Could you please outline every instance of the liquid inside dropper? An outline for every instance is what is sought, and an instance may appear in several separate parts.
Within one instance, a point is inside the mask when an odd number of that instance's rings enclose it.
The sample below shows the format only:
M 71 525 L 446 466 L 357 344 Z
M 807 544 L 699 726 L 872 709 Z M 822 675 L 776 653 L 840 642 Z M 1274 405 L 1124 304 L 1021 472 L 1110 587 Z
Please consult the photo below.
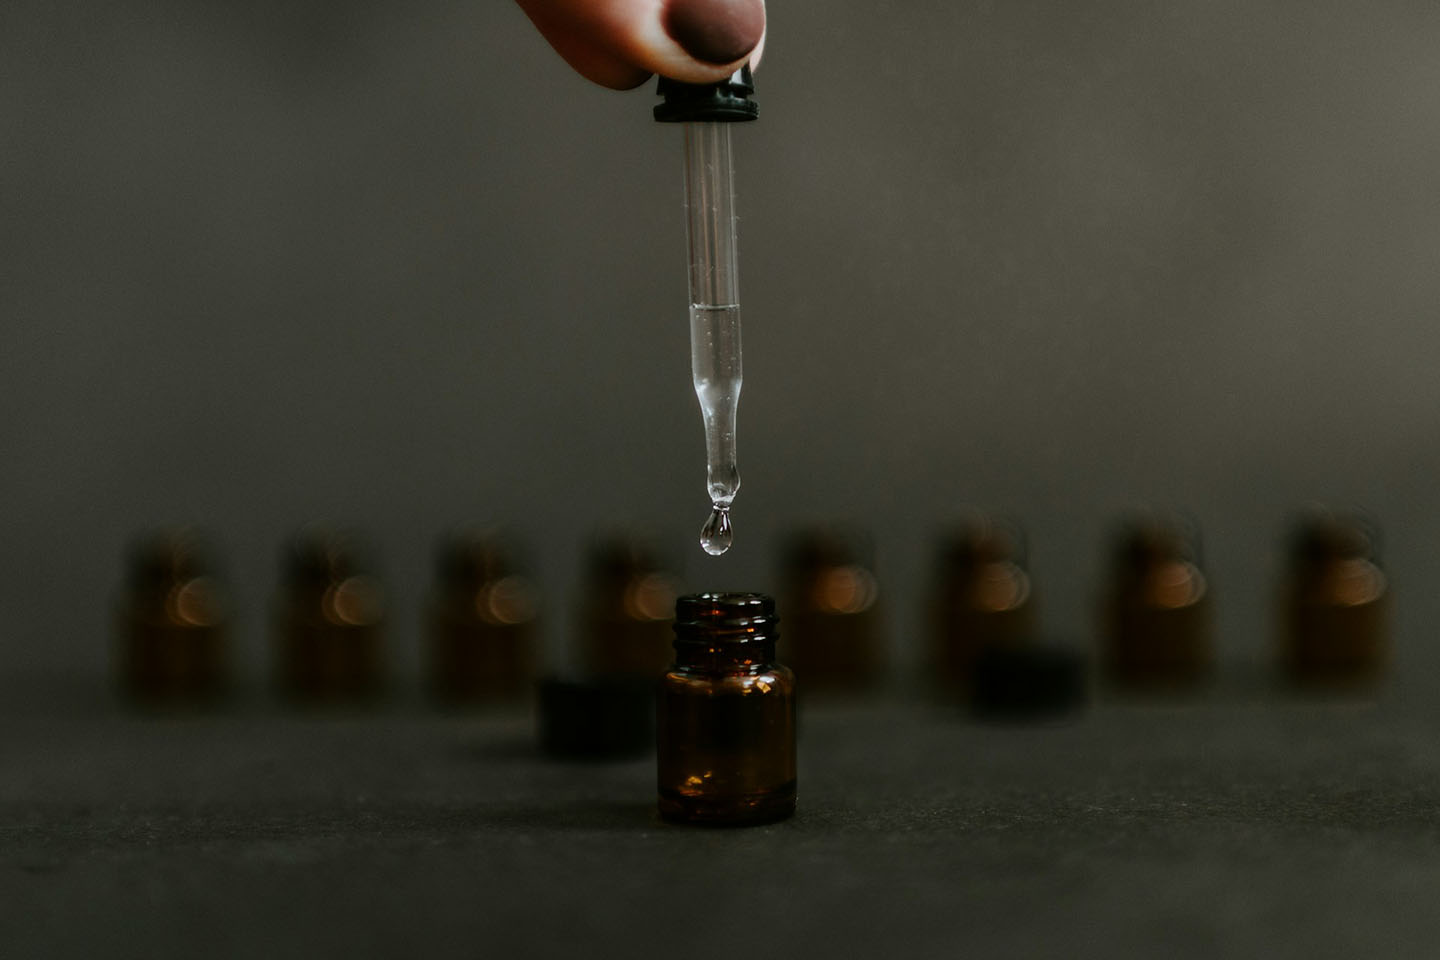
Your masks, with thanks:
M 738 404 L 742 386 L 740 316 L 739 305 L 729 304 L 721 306 L 691 304 L 692 374 L 705 428 L 707 473 L 706 487 L 713 509 L 701 532 L 700 543 L 707 555 L 718 556 L 729 550 L 733 540 L 729 511 L 740 485 L 736 453 L 736 427 Z
M 728 551 L 732 544 L 733 538 L 728 506 L 715 505 L 709 517 L 703 526 L 700 537 L 700 543 L 704 551 L 711 556 L 719 556 Z

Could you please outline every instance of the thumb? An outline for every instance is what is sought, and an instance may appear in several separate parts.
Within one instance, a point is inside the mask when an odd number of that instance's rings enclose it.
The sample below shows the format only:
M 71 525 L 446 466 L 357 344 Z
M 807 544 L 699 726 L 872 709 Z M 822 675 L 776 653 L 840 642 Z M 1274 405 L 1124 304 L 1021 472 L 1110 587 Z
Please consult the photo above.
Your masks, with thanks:
M 618 90 L 639 86 L 654 72 L 689 83 L 711 83 L 726 78 L 747 61 L 757 66 L 765 35 L 765 0 L 517 0 L 520 6 L 559 54 L 576 70 L 592 81 Z

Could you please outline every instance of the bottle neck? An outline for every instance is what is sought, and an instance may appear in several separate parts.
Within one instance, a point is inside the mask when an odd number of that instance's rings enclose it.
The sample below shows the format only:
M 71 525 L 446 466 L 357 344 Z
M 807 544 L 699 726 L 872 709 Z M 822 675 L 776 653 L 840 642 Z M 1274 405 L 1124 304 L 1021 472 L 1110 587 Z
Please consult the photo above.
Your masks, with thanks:
M 775 640 L 771 638 L 755 638 L 738 641 L 724 637 L 677 637 L 675 644 L 677 666 L 712 672 L 741 672 L 774 662 L 775 654 Z
M 724 593 L 686 595 L 677 600 L 675 630 L 676 663 L 678 668 L 719 673 L 749 671 L 773 662 L 778 631 L 773 599 L 760 594 Z

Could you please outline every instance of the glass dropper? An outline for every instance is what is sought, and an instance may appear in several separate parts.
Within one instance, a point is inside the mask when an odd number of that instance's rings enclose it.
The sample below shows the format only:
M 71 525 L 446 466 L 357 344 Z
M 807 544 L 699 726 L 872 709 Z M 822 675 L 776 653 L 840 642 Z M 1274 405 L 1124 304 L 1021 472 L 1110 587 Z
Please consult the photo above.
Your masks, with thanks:
M 707 489 L 712 509 L 699 537 L 702 548 L 711 555 L 724 554 L 733 542 L 729 511 L 740 485 L 736 454 L 737 409 L 742 385 L 741 338 L 734 187 L 730 124 L 757 118 L 759 106 L 749 99 L 754 87 L 748 65 L 717 85 L 689 85 L 661 77 L 658 91 L 666 100 L 654 109 L 656 120 L 684 123 L 684 159 L 688 244 L 692 378 L 704 422 L 707 462 Z

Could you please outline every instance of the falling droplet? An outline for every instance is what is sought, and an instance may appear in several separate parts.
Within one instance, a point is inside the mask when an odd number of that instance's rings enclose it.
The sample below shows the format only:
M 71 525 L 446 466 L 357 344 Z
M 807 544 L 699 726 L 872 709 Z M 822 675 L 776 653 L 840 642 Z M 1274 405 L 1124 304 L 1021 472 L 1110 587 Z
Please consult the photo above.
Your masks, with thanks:
M 712 556 L 722 555 L 731 547 L 733 538 L 728 506 L 716 505 L 702 529 L 700 539 L 700 544 L 706 553 Z

